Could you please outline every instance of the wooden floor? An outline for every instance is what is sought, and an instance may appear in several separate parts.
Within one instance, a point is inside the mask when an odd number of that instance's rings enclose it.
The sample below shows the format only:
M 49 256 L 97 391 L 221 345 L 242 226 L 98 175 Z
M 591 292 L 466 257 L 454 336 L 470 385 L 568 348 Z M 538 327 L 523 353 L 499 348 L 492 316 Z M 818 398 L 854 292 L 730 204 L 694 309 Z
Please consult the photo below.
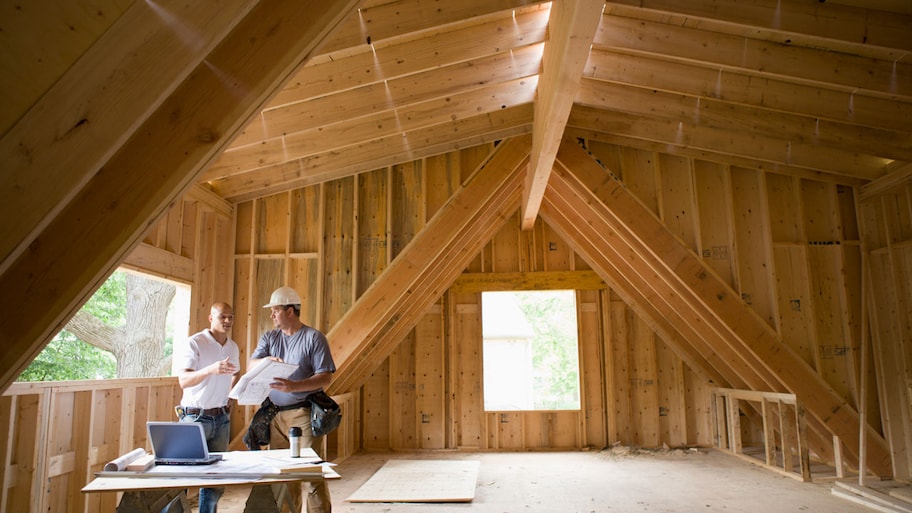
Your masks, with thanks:
M 635 451 L 625 448 L 587 452 L 496 453 L 441 452 L 361 454 L 351 457 L 336 467 L 343 479 L 330 481 L 334 513 L 452 512 L 469 513 L 641 512 L 807 513 L 811 512 L 850 513 L 874 511 L 831 494 L 832 482 L 804 483 L 715 450 Z M 480 462 L 475 499 L 470 503 L 433 504 L 389 503 L 353 503 L 346 500 L 389 459 L 421 459 L 476 460 Z M 220 513 L 242 513 L 247 489 L 233 489 L 226 493 L 219 505 Z

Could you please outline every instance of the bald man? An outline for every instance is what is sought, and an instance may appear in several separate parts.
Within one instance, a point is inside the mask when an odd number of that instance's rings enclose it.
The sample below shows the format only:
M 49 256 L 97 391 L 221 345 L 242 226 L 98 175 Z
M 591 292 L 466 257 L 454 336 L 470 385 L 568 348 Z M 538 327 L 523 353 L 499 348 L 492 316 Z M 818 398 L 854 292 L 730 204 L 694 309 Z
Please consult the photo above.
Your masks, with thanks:
M 174 354 L 175 368 L 180 369 L 178 377 L 183 393 L 181 404 L 176 410 L 181 422 L 198 422 L 202 424 L 210 453 L 227 451 L 230 435 L 230 422 L 228 397 L 235 375 L 239 368 L 239 350 L 237 344 L 229 337 L 234 318 L 232 307 L 225 302 L 212 305 L 208 319 L 211 326 L 191 336 L 186 345 Z M 201 488 L 199 495 L 199 513 L 215 513 L 218 501 L 225 488 Z

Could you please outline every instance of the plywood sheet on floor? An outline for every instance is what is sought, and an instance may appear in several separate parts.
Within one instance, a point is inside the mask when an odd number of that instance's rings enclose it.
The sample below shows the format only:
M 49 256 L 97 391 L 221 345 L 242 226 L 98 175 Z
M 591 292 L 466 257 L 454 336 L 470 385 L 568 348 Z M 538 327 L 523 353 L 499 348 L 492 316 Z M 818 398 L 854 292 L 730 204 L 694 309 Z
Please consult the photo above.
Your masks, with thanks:
M 469 502 L 474 499 L 479 465 L 479 461 L 473 460 L 450 461 L 446 460 L 389 460 L 375 474 L 347 499 L 350 502 Z

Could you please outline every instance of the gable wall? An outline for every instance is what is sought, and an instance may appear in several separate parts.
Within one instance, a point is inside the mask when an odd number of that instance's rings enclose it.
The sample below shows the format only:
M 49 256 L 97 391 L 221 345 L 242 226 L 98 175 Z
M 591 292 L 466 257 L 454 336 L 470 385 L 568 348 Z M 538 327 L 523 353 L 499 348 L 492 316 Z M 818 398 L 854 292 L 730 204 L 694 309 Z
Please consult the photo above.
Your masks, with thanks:
M 365 449 L 508 448 L 600 447 L 619 442 L 645 446 L 710 445 L 708 380 L 686 366 L 658 335 L 608 288 L 578 291 L 583 407 L 581 412 L 511 413 L 483 412 L 479 293 L 456 286 L 443 295 L 393 353 L 377 365 L 361 390 L 361 443 Z M 854 407 L 858 391 L 860 284 L 860 246 L 852 188 L 844 186 L 592 142 L 589 148 L 690 248 L 696 252 Z M 327 332 L 493 148 L 486 145 L 369 172 L 238 204 L 234 302 L 240 310 L 234 333 L 248 355 L 260 334 L 272 325 L 261 306 L 274 288 L 289 283 L 303 295 L 303 319 Z M 588 270 L 588 265 L 540 220 L 531 231 L 521 231 L 518 211 L 466 269 L 470 273 L 502 273 Z M 871 400 L 868 413 L 872 426 L 880 427 L 876 400 Z M 745 428 L 748 441 L 754 428 Z

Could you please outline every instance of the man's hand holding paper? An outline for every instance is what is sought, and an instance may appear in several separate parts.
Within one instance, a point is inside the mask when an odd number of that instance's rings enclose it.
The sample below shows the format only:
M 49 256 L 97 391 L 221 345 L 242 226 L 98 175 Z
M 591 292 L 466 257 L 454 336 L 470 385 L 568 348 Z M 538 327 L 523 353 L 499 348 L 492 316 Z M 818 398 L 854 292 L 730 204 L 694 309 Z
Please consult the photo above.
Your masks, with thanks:
M 268 395 L 271 389 L 270 385 L 280 379 L 288 378 L 299 366 L 292 364 L 288 364 L 274 359 L 268 358 L 262 360 L 242 377 L 230 392 L 229 397 L 237 400 L 239 405 L 260 405 Z

